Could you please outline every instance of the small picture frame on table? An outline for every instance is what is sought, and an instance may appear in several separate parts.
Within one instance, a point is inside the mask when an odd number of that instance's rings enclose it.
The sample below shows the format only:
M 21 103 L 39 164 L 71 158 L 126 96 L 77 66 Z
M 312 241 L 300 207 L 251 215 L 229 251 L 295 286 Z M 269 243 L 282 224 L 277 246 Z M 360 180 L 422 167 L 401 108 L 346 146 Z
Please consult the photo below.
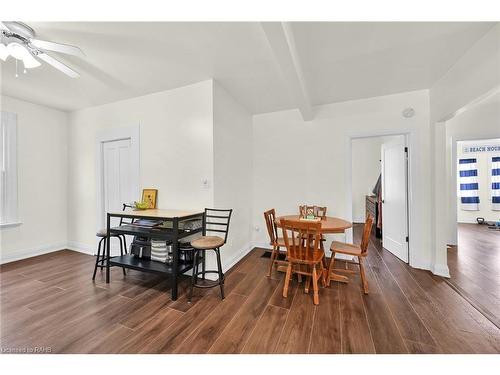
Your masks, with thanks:
M 152 209 L 156 209 L 157 197 L 157 189 L 143 189 L 142 194 L 142 202 L 147 203 L 148 203 L 148 208 Z

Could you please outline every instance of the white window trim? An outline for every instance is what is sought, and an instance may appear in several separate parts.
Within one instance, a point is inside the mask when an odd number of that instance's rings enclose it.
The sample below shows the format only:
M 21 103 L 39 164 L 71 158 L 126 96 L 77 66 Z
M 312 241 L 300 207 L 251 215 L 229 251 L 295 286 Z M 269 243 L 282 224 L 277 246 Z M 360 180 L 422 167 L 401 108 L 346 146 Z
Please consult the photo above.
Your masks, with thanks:
M 2 139 L 3 143 L 1 148 L 2 152 L 1 158 L 0 173 L 6 174 L 5 186 L 1 186 L 0 207 L 7 212 L 7 217 L 3 217 L 4 213 L 0 217 L 0 228 L 20 225 L 18 207 L 17 151 L 17 115 L 13 113 L 2 111 L 0 112 L 1 124 L 0 130 L 3 134 Z

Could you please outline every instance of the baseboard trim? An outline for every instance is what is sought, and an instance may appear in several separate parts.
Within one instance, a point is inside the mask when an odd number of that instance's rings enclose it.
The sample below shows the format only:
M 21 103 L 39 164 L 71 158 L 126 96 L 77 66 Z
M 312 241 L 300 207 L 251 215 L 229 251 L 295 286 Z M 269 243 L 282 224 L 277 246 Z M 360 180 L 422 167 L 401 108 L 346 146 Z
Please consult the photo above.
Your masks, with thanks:
M 67 248 L 74 251 L 90 255 L 95 255 L 96 253 L 96 249 L 86 244 L 81 243 L 73 241 L 69 241 L 67 245 Z
M 67 244 L 64 242 L 57 243 L 46 245 L 36 247 L 13 252 L 14 253 L 3 256 L 3 254 L 0 258 L 0 264 L 6 264 L 12 262 L 29 258 L 45 254 L 58 251 L 63 250 L 67 248 Z

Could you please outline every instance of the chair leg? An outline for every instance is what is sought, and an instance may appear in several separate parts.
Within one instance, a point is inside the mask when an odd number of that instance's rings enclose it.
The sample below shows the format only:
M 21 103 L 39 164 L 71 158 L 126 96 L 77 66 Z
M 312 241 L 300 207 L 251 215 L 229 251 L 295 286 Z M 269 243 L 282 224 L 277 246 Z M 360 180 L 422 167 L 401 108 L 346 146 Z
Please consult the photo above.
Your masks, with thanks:
M 310 282 L 311 280 L 309 276 L 306 276 L 305 284 L 304 289 L 304 293 L 307 294 L 309 293 L 310 286 Z
M 358 257 L 358 261 L 359 265 L 361 278 L 363 290 L 365 294 L 368 294 L 369 292 L 368 287 L 368 283 L 366 279 L 365 271 L 364 266 L 364 260 L 362 257 Z
M 127 249 L 128 250 L 126 241 L 126 237 L 125 235 L 121 235 L 123 239 L 124 249 L 124 253 L 127 254 L 128 254 L 128 253 Z
M 198 250 L 194 249 L 196 250 L 193 250 L 193 266 L 192 264 L 193 273 L 191 278 L 191 282 L 190 287 L 188 294 L 188 303 L 191 303 L 192 296 L 194 287 L 196 272 L 196 266 L 198 254 Z
M 274 263 L 277 256 L 277 253 L 278 251 L 276 246 L 273 246 L 273 249 L 271 255 L 270 261 L 269 268 L 268 272 L 267 277 L 270 277 L 271 276 Z
M 319 278 L 321 278 L 323 287 L 326 287 L 326 279 L 325 268 L 323 264 L 324 260 L 325 262 L 325 256 L 324 258 L 323 256 L 322 261 L 320 264 L 320 273 Z
M 197 258 L 193 268 L 193 272 L 194 280 L 195 285 L 198 284 L 199 265 L 199 260 L 200 252 L 201 252 L 202 256 L 201 254 L 202 257 L 204 252 L 205 251 L 201 250 L 198 252 L 197 253 Z
M 328 269 L 326 283 L 328 287 L 330 286 L 331 278 L 331 274 L 334 268 L 335 256 L 335 252 L 332 251 L 331 257 Z
M 202 260 L 202 279 L 205 280 L 206 266 L 206 250 L 203 250 L 202 255 L 203 259 Z
M 302 276 L 301 274 L 297 274 L 297 277 L 298 283 L 302 283 Z M 297 266 L 299 269 L 300 272 L 302 269 L 302 265 L 298 264 Z
M 103 237 L 99 242 L 98 244 L 98 248 L 95 265 L 92 278 L 93 282 L 95 280 L 96 272 L 98 267 L 101 250 L 101 245 L 104 239 Z
M 312 277 L 311 275 L 313 286 L 313 303 L 316 305 L 320 304 L 319 303 L 319 299 L 318 280 L 318 276 L 316 270 L 316 265 L 313 265 L 312 272 Z
M 101 268 L 101 272 L 105 266 L 104 264 L 106 259 L 106 253 L 108 237 L 104 237 L 102 253 L 101 253 L 100 270 Z
M 220 256 L 220 250 L 219 248 L 215 249 L 215 250 L 217 258 L 218 271 L 219 275 L 219 282 L 221 294 L 221 296 L 223 300 L 225 299 L 224 290 L 224 275 L 222 271 L 222 268 Z
M 120 253 L 122 257 L 124 254 L 124 248 L 122 243 L 122 239 L 121 236 L 116 237 L 119 239 L 120 243 Z M 122 267 L 123 275 L 126 276 L 126 271 L 124 267 Z
M 284 283 L 283 293 L 282 294 L 284 298 L 287 298 L 287 296 L 289 285 L 290 280 L 292 272 L 292 264 L 293 263 L 289 262 L 287 268 L 286 275 Z

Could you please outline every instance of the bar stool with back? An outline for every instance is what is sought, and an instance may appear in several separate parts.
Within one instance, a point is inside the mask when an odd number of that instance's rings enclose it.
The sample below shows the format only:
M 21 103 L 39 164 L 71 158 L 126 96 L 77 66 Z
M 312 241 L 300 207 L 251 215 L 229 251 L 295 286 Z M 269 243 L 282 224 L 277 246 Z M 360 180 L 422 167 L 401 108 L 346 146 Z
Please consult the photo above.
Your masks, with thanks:
M 193 272 L 191 280 L 191 285 L 188 296 L 188 302 L 191 302 L 194 287 L 201 288 L 210 288 L 219 285 L 222 299 L 224 299 L 224 274 L 222 271 L 222 267 L 220 253 L 220 247 L 224 245 L 227 240 L 228 232 L 232 209 L 215 209 L 205 208 L 203 219 L 203 236 L 191 242 L 193 250 Z M 202 253 L 202 259 L 205 259 L 207 249 L 215 251 L 217 262 L 217 270 L 205 270 L 204 265 L 202 271 L 198 270 L 199 262 L 199 254 Z M 206 273 L 213 273 L 218 274 L 218 279 L 212 283 L 208 284 L 198 284 L 198 277 L 201 273 L 203 280 Z M 207 232 L 222 233 L 224 237 L 216 236 L 207 236 Z
M 106 266 L 105 262 L 106 260 L 106 245 L 108 240 L 107 237 L 107 232 L 105 228 L 98 231 L 96 235 L 100 240 L 98 244 L 98 248 L 95 265 L 93 273 L 92 280 L 95 280 L 96 273 L 98 266 L 102 271 Z M 122 256 L 127 253 L 127 246 L 126 239 L 124 234 L 113 234 L 109 237 L 117 238 L 120 242 L 120 252 Z M 132 208 L 132 205 L 123 204 L 122 212 L 128 208 Z M 124 219 L 122 217 L 120 220 L 120 226 L 124 223 Z M 124 276 L 126 274 L 125 268 L 122 268 Z M 101 251 L 101 245 L 104 244 L 104 245 Z

